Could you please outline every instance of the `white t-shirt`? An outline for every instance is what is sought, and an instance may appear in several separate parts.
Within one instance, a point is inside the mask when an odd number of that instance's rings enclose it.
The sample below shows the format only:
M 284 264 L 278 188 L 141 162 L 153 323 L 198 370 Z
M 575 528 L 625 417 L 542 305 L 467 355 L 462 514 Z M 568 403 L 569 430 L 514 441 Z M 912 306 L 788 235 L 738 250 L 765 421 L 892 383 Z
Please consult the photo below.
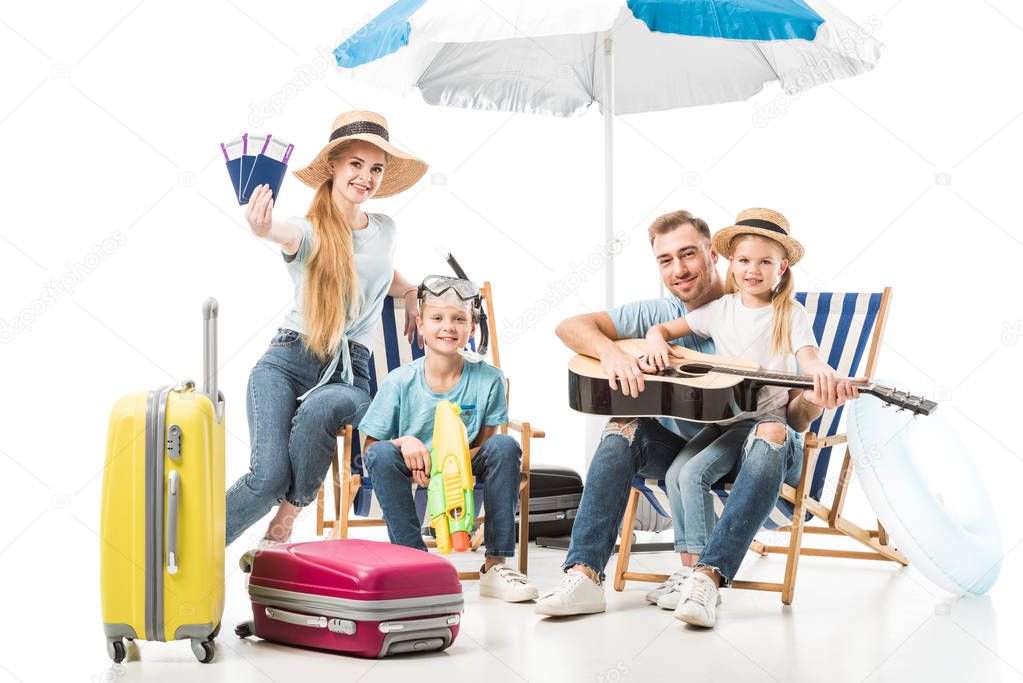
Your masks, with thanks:
M 750 309 L 743 305 L 740 293 L 724 296 L 688 313 L 685 318 L 694 333 L 713 338 L 717 354 L 728 359 L 742 359 L 756 362 L 762 369 L 785 373 L 794 373 L 798 371 L 795 352 L 805 346 L 817 347 L 808 314 L 802 304 L 792 301 L 790 332 L 791 351 L 781 356 L 772 353 L 773 305 Z M 757 419 L 770 416 L 786 419 L 788 389 L 781 387 L 765 387 L 758 392 L 758 410 L 732 419 L 727 422 L 751 418 Z

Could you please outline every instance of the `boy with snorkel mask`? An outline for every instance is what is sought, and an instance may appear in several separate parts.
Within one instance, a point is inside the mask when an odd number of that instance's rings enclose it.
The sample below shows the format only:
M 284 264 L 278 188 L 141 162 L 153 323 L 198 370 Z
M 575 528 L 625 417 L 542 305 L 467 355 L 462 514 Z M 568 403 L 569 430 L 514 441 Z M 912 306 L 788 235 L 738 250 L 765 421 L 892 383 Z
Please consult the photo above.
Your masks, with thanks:
M 410 485 L 429 486 L 430 450 L 437 402 L 450 401 L 460 406 L 470 446 L 479 449 L 471 460 L 474 477 L 483 484 L 486 521 L 484 529 L 485 563 L 481 568 L 480 595 L 515 602 L 536 599 L 538 592 L 522 574 L 505 565 L 505 558 L 515 556 L 515 519 L 522 451 L 514 438 L 497 432 L 507 421 L 504 374 L 477 355 L 463 350 L 481 318 L 482 296 L 474 283 L 466 279 L 430 275 L 419 287 L 417 331 L 426 348 L 426 355 L 387 374 L 358 428 L 367 436 L 365 462 L 383 514 L 391 542 L 426 551 Z

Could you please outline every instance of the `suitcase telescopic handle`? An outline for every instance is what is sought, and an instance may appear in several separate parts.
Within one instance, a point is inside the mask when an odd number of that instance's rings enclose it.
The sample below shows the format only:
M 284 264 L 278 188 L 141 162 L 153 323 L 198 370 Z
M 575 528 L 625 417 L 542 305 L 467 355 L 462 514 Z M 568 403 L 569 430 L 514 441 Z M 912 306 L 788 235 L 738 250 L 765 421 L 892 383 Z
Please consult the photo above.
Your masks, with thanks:
M 215 404 L 218 400 L 217 387 L 217 321 L 219 305 L 216 299 L 211 297 L 204 302 L 203 311 L 203 332 L 204 342 L 203 365 L 203 391 Z
M 168 574 L 176 574 L 179 569 L 178 544 L 178 513 L 180 494 L 180 476 L 178 470 L 172 470 L 168 477 L 168 506 L 166 539 L 167 557 L 166 561 Z
M 219 311 L 219 305 L 216 299 L 211 297 L 204 302 L 203 311 L 203 381 L 202 392 L 208 396 L 215 408 L 218 421 L 223 417 L 223 400 L 218 389 L 217 364 L 217 344 L 218 338 L 217 323 Z

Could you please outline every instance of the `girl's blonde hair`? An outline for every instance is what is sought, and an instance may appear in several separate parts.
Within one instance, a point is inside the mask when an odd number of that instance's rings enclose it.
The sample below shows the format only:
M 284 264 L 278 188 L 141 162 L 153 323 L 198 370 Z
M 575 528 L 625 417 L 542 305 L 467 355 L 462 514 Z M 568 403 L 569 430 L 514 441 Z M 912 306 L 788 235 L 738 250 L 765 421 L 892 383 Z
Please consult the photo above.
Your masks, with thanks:
M 791 345 L 791 313 L 794 300 L 794 282 L 791 268 L 786 268 L 778 283 L 772 290 L 773 323 L 772 328 L 772 353 L 776 356 L 781 356 L 792 352 Z M 731 242 L 729 252 L 734 255 L 735 248 L 742 240 L 754 237 L 762 237 L 774 243 L 783 254 L 787 254 L 784 246 L 779 242 L 758 234 L 745 233 L 736 236 Z M 726 277 L 725 288 L 729 294 L 738 292 L 739 288 L 731 268 L 729 268 Z
M 307 262 L 303 295 L 303 308 L 306 324 L 306 344 L 313 354 L 324 361 L 336 353 L 342 333 L 351 312 L 358 303 L 354 300 L 358 291 L 357 271 L 355 265 L 352 229 L 335 205 L 332 197 L 333 183 L 332 177 L 320 185 L 316 192 L 307 216 L 311 223 L 315 244 Z M 328 162 L 338 162 L 351 145 L 347 142 L 336 147 L 329 153 Z

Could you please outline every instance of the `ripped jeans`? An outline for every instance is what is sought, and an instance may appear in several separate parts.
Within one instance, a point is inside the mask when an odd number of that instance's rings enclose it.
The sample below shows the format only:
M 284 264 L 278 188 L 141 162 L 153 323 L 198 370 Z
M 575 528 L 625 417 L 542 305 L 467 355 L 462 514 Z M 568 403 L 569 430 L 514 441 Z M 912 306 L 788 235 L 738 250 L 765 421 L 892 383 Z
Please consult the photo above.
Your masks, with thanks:
M 712 531 L 697 566 L 714 569 L 721 575 L 723 587 L 730 585 L 753 539 L 767 519 L 776 503 L 783 483 L 796 486 L 802 472 L 803 436 L 774 418 L 754 422 L 750 420 L 751 425 L 741 450 L 738 473 L 723 512 Z M 764 423 L 782 424 L 784 428 L 784 441 L 773 442 L 757 435 L 757 428 Z
M 704 550 L 708 539 L 716 524 L 716 516 L 712 486 L 735 471 L 746 440 L 755 424 L 756 420 L 743 420 L 731 424 L 723 425 L 711 424 L 686 444 L 669 468 L 665 477 L 665 484 L 674 530 L 674 551 L 700 555 Z
M 562 569 L 567 569 L 576 564 L 587 566 L 603 578 L 605 567 L 613 550 L 619 531 L 634 477 L 638 474 L 651 479 L 662 479 L 686 441 L 651 418 L 619 418 L 608 421 L 587 473 L 582 498 L 572 530 L 570 547 Z
M 355 342 L 350 342 L 354 384 L 341 383 L 342 368 L 338 368 L 328 383 L 315 389 L 300 405 L 297 398 L 316 384 L 325 364 L 314 356 L 299 333 L 293 330 L 281 329 L 250 373 L 247 395 L 247 410 L 251 448 L 250 469 L 226 491 L 226 544 L 230 544 L 284 499 L 296 507 L 304 507 L 314 500 L 328 470 L 337 445 L 336 431 L 346 424 L 358 425 L 370 402 L 369 349 Z

